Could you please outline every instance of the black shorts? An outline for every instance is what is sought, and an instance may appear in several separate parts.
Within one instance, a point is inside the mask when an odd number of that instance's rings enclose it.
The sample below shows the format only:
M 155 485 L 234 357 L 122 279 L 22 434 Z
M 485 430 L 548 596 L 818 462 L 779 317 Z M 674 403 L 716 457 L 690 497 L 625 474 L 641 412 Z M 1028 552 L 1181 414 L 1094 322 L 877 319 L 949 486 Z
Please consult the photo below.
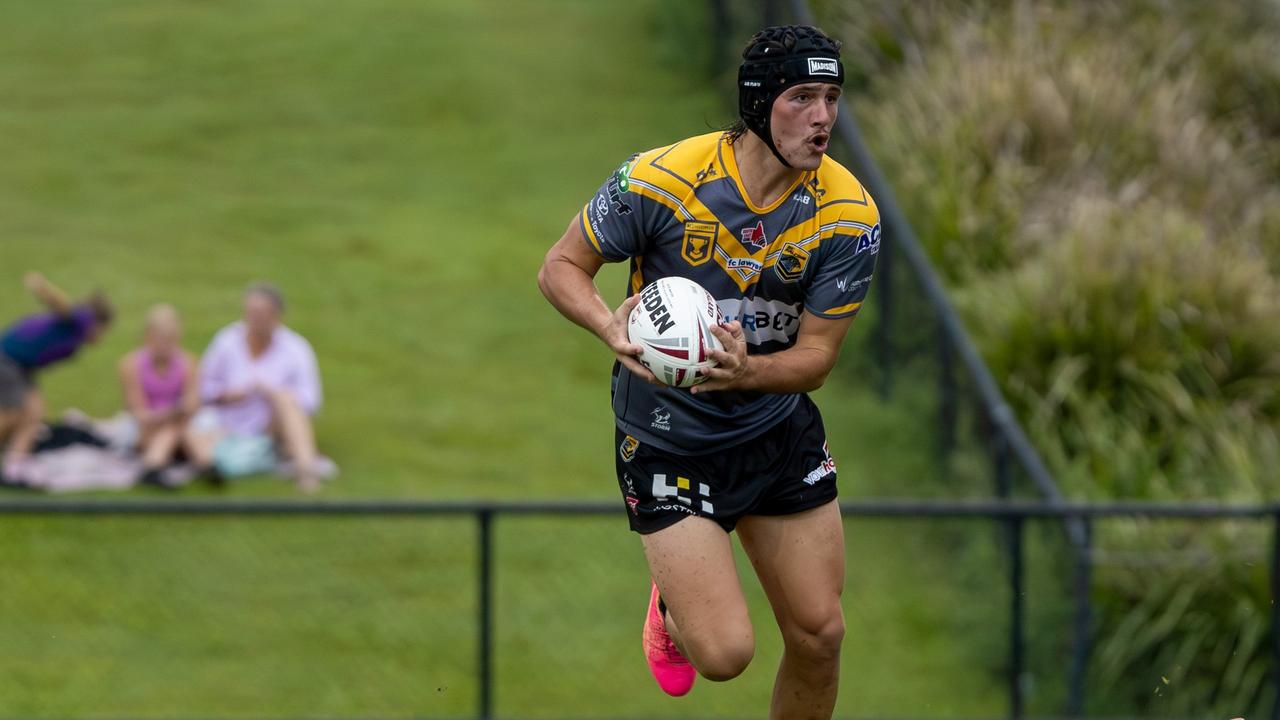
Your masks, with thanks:
M 29 371 L 25 370 L 4 353 L 0 351 L 0 411 L 7 411 L 18 410 L 24 407 L 27 396 L 34 387 Z
M 837 497 L 836 466 L 827 449 L 825 432 L 818 408 L 803 394 L 795 410 L 786 418 L 760 435 L 733 447 L 703 455 L 678 455 L 645 444 L 620 430 L 616 431 L 616 469 L 632 530 L 643 535 L 659 531 L 689 516 L 705 517 L 718 523 L 727 532 L 731 532 L 742 517 L 749 515 L 772 516 L 794 514 L 826 504 Z

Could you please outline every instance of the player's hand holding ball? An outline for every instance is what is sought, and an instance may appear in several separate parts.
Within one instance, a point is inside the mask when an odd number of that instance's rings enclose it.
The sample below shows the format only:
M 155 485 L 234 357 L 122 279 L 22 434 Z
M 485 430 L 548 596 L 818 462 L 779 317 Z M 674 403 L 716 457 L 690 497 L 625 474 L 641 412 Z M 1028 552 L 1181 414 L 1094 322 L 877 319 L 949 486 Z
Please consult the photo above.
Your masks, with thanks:
M 652 384 L 661 385 L 652 372 L 637 359 L 644 349 L 629 339 L 627 327 L 628 319 L 634 309 L 639 303 L 640 295 L 633 295 L 625 300 L 614 312 L 606 326 L 597 331 L 598 335 L 615 354 L 617 360 L 639 378 Z
M 745 374 L 748 366 L 747 345 L 740 321 L 729 322 L 712 327 L 712 332 L 719 341 L 723 349 L 713 350 L 710 355 L 717 365 L 706 372 L 710 379 L 690 392 L 697 393 L 734 388 Z

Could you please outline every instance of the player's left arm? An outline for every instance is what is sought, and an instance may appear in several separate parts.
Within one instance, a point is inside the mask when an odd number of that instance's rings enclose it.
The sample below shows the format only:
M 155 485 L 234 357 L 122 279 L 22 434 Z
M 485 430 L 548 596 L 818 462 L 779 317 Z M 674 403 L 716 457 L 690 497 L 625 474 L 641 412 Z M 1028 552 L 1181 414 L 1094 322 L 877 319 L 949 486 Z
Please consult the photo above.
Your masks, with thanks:
M 720 365 L 708 371 L 711 379 L 691 389 L 693 393 L 729 389 L 779 393 L 809 392 L 822 386 L 838 359 L 844 338 L 854 319 L 853 315 L 833 319 L 823 318 L 806 310 L 803 314 L 795 345 L 783 351 L 765 355 L 748 355 L 746 342 L 740 323 L 733 322 L 711 329 L 725 349 L 709 353 Z

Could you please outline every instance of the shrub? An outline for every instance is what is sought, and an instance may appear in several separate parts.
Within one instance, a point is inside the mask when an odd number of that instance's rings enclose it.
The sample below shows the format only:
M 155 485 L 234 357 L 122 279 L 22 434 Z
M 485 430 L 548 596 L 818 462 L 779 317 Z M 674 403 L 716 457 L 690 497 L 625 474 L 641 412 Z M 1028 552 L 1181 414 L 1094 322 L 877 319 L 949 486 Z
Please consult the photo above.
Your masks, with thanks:
M 858 119 L 936 266 L 949 284 L 983 354 L 1068 494 L 1082 498 L 1262 500 L 1277 497 L 1280 463 L 1280 136 L 1280 24 L 1275 6 L 1259 0 L 1221 8 L 1193 2 L 1073 3 L 976 2 L 892 4 L 864 0 L 826 8 L 846 46 Z M 1101 609 L 1095 683 L 1107 708 L 1166 712 L 1247 711 L 1264 702 L 1266 596 L 1256 571 L 1238 561 L 1265 542 L 1258 528 L 1225 526 L 1210 529 L 1109 522 L 1099 527 L 1098 546 L 1110 556 L 1177 556 L 1196 564 L 1104 565 L 1097 575 Z M 1161 669 L 1168 688 L 1154 693 L 1150 672 Z

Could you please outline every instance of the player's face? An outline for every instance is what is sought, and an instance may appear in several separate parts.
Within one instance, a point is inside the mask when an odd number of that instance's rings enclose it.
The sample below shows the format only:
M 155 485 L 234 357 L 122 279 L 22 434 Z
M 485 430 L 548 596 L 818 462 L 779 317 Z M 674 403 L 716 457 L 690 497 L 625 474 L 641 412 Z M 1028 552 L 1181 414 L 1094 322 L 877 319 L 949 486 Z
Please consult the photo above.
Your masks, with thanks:
M 775 145 L 782 156 L 796 169 L 813 170 L 818 168 L 827 149 L 832 129 L 836 119 L 841 89 L 838 85 L 826 83 L 807 83 L 789 88 L 778 97 L 772 108 L 771 127 Z

